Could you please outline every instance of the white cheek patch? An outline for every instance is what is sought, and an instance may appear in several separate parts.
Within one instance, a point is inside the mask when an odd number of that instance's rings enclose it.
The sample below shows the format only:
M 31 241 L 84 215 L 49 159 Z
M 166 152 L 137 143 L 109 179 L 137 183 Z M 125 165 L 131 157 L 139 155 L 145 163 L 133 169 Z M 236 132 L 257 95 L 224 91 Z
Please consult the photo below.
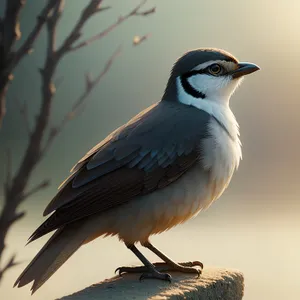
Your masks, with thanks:
M 198 75 L 191 76 L 188 80 L 189 84 L 196 90 L 205 94 L 206 98 L 211 101 L 215 101 L 221 104 L 228 104 L 231 96 L 233 94 L 240 82 L 240 80 L 232 80 L 232 78 L 228 76 L 223 77 L 218 77 L 212 76 L 205 74 L 196 74 Z
M 205 94 L 212 94 L 214 93 L 219 94 L 224 87 L 227 86 L 231 78 L 227 77 L 216 77 L 205 74 L 198 74 L 188 78 L 188 81 L 192 87 L 198 91 L 200 91 Z

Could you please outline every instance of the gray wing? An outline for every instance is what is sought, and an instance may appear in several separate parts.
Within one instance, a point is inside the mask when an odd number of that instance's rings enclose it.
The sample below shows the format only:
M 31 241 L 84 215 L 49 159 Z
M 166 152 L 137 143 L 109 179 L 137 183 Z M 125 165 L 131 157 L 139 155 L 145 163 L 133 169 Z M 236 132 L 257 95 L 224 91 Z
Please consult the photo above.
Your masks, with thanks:
M 30 239 L 33 240 L 66 224 L 88 216 L 92 214 L 99 213 L 125 203 L 136 196 L 148 194 L 156 190 L 167 186 L 176 180 L 197 162 L 198 158 L 202 155 L 199 146 L 201 139 L 206 138 L 208 134 L 207 129 L 210 115 L 205 112 L 191 106 L 164 101 L 155 104 L 139 114 L 126 124 L 115 131 L 85 155 L 74 167 L 70 176 L 65 182 L 59 192 L 45 209 L 44 215 L 54 212 L 33 234 Z

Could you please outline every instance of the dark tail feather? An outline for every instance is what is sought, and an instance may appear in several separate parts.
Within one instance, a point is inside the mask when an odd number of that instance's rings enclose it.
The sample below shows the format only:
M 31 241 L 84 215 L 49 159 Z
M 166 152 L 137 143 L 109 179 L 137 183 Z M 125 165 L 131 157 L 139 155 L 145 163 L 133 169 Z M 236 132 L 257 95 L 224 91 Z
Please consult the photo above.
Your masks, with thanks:
M 45 283 L 67 260 L 84 242 L 87 236 L 87 232 L 84 227 L 82 222 L 76 222 L 57 230 L 32 261 L 21 274 L 13 286 L 21 287 L 33 281 L 34 281 L 33 285 L 31 289 L 33 293 Z

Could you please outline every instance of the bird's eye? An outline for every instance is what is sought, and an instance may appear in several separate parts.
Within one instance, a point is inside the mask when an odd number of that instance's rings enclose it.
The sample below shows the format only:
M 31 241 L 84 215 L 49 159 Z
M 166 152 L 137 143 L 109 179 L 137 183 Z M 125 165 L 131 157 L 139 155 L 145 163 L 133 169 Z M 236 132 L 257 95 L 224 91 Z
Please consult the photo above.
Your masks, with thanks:
M 223 67 L 218 64 L 214 64 L 208 67 L 208 72 L 212 75 L 216 76 L 221 74 L 223 71 L 224 70 Z

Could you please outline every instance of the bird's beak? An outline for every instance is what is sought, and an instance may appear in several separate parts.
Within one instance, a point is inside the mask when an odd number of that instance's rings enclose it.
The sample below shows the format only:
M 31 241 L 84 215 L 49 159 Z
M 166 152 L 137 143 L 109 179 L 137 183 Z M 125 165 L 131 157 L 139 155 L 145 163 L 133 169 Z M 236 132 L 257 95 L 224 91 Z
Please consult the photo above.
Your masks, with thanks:
M 230 75 L 235 79 L 254 72 L 261 69 L 257 65 L 250 63 L 239 63 L 238 66 L 239 67 L 231 72 L 230 71 Z

